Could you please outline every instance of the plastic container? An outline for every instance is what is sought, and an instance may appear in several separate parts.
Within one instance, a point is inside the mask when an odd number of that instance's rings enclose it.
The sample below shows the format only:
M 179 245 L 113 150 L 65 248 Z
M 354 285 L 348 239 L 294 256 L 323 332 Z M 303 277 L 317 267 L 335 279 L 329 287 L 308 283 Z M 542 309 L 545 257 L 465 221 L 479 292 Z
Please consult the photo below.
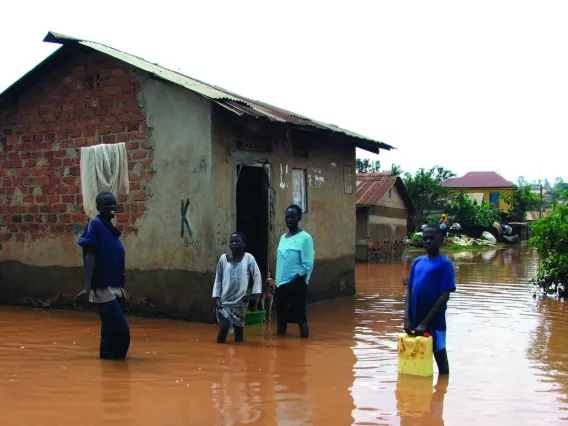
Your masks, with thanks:
M 265 310 L 262 310 L 258 311 L 247 311 L 245 315 L 245 325 L 250 325 L 263 324 L 265 320 Z
M 415 337 L 407 335 L 405 332 L 398 335 L 398 373 L 424 377 L 428 377 L 433 376 L 433 341 L 431 336 L 427 334 Z

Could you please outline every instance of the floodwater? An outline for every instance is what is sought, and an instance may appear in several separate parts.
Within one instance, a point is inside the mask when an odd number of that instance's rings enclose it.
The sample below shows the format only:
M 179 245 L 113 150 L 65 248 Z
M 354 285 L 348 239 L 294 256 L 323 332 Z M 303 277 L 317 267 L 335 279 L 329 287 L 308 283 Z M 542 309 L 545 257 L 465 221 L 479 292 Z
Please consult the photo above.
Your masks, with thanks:
M 105 362 L 98 360 L 99 321 L 95 313 L 47 311 L 0 307 L 0 422 L 3 426 L 56 425 L 224 425 L 252 424 L 267 425 L 548 425 L 568 422 L 568 302 L 532 299 L 528 282 L 537 269 L 538 257 L 524 246 L 480 253 L 467 252 L 454 255 L 458 290 L 450 299 L 448 311 L 448 349 L 451 371 L 450 381 L 397 376 L 396 334 L 401 332 L 404 288 L 401 283 L 409 268 L 409 261 L 357 266 L 358 297 L 309 306 L 312 337 L 304 342 L 294 326 L 285 340 L 272 335 L 274 327 L 247 327 L 245 344 L 216 345 L 216 326 L 157 319 L 130 318 L 133 342 L 127 362 Z

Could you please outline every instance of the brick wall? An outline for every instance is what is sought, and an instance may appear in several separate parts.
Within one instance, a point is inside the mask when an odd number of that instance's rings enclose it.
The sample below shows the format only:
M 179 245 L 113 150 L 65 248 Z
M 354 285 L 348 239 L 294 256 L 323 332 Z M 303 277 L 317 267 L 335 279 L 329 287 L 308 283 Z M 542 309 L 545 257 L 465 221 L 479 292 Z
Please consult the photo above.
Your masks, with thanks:
M 148 184 L 152 177 L 152 152 L 147 142 L 147 126 L 137 98 L 139 83 L 128 66 L 100 53 L 82 51 L 40 80 L 24 89 L 26 93 L 11 106 L 0 111 L 0 218 L 4 225 L 0 230 L 1 242 L 25 242 L 56 234 L 74 234 L 84 227 L 88 220 L 83 210 L 80 177 L 80 148 L 103 143 L 126 142 L 129 162 L 130 195 L 119 197 L 120 204 L 117 225 L 125 233 L 136 232 L 135 223 L 144 213 Z

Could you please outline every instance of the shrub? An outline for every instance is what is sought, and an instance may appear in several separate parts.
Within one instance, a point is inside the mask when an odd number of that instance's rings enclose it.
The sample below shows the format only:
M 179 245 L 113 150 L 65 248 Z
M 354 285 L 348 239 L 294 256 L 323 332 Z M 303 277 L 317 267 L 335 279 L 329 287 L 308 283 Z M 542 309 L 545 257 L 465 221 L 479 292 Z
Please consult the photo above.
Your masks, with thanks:
M 529 241 L 536 249 L 541 259 L 537 275 L 534 282 L 547 293 L 556 293 L 562 297 L 568 297 L 566 289 L 568 283 L 568 190 L 561 196 L 561 201 L 554 204 L 548 216 L 540 218 L 532 225 L 531 230 L 533 235 Z

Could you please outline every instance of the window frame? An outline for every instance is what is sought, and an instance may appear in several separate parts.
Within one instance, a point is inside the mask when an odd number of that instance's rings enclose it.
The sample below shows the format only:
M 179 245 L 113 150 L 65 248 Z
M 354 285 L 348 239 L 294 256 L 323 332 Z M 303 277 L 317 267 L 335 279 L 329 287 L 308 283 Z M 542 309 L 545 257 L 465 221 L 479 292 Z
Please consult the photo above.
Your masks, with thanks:
M 296 204 L 302 208 L 302 213 L 308 213 L 308 188 L 307 169 L 303 168 L 294 167 L 292 170 L 292 199 L 294 204 Z M 297 181 L 295 176 L 298 172 L 301 173 L 301 177 L 300 182 L 301 188 L 299 188 L 299 196 L 298 194 L 298 190 L 295 186 Z M 301 201 L 297 199 L 298 195 Z
M 499 207 L 501 197 L 501 193 L 500 192 L 490 191 L 489 194 L 489 202 L 494 205 L 494 206 Z M 497 196 L 497 200 L 496 201 L 492 201 L 492 196 L 493 196 L 495 195 Z

